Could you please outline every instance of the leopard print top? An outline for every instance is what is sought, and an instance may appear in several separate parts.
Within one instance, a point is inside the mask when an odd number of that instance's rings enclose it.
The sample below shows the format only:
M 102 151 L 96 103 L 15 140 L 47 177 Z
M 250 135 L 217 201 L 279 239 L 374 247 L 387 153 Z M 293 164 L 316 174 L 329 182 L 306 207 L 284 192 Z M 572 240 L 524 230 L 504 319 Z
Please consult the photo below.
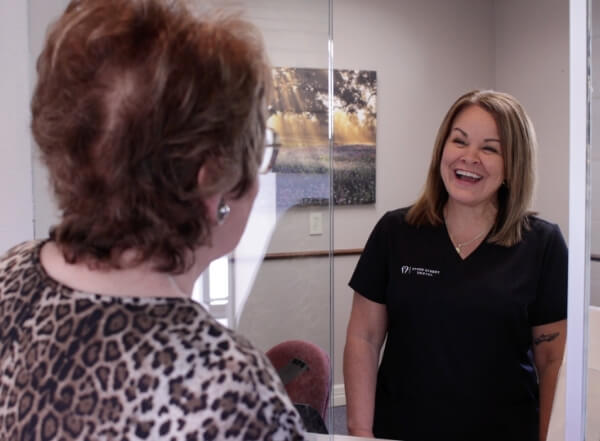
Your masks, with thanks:
M 280 380 L 266 357 L 235 333 L 219 324 L 199 305 L 188 299 L 134 298 L 115 297 L 74 291 L 50 278 L 40 264 L 39 253 L 43 242 L 35 241 L 12 248 L 0 261 L 0 440 L 186 440 L 304 440 L 302 421 L 286 394 Z

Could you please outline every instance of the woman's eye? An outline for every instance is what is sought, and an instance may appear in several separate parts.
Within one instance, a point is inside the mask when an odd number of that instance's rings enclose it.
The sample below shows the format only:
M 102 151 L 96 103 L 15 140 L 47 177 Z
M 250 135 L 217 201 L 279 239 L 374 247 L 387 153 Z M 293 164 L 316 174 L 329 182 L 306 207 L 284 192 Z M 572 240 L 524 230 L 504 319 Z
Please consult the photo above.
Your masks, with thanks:
M 492 153 L 498 153 L 498 149 L 494 147 L 490 146 L 485 146 L 484 145 L 483 150 Z
M 466 145 L 466 142 L 463 140 L 459 138 L 455 138 L 454 140 L 453 138 L 453 142 L 456 144 L 462 145 Z

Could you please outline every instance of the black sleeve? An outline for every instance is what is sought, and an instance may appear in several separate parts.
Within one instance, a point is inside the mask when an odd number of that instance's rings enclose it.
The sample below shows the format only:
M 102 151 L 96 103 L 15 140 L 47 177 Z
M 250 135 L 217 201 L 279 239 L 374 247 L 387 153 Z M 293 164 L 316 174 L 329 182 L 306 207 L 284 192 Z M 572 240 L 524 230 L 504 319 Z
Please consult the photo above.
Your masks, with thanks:
M 378 222 L 370 235 L 349 283 L 349 286 L 355 291 L 368 299 L 378 303 L 386 303 L 386 290 L 388 281 L 389 261 L 389 245 L 390 237 L 388 233 L 388 228 L 390 213 L 386 213 Z
M 531 326 L 536 326 L 554 322 L 567 318 L 567 293 L 568 281 L 567 277 L 568 263 L 568 253 L 565 241 L 557 225 L 551 225 L 552 228 L 546 240 L 546 244 L 543 256 L 542 268 L 535 301 L 529 306 L 529 318 Z

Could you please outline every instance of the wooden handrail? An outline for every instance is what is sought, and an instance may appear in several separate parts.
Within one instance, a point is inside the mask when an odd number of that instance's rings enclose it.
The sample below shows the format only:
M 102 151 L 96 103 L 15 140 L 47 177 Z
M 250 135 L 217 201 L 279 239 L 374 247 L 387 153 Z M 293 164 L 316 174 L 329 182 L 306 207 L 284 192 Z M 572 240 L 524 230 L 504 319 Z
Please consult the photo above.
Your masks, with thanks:
M 345 256 L 360 255 L 364 249 L 358 248 L 356 249 L 338 249 L 331 252 L 327 250 L 306 251 L 288 252 L 267 253 L 264 259 L 267 260 L 293 259 L 302 258 L 325 257 L 329 257 L 330 255 L 337 256 Z

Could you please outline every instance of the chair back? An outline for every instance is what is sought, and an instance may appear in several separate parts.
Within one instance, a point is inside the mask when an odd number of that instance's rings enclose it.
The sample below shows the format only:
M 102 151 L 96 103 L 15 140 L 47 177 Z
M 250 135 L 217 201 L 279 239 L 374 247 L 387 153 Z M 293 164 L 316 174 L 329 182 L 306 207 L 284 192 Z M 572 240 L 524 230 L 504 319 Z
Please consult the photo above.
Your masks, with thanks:
M 288 340 L 275 346 L 265 353 L 282 378 L 287 392 L 293 404 L 303 404 L 308 405 L 315 409 L 325 421 L 329 401 L 331 382 L 330 359 L 327 353 L 318 346 L 307 341 L 297 340 Z

